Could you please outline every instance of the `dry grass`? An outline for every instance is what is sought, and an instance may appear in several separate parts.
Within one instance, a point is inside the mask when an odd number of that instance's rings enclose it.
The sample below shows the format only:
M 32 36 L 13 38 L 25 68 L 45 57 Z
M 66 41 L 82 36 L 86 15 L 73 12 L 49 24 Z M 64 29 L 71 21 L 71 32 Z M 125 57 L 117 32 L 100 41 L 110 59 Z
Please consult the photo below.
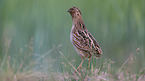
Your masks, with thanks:
M 26 66 L 25 63 L 32 55 L 33 47 L 31 46 L 32 40 L 29 45 L 26 46 L 32 51 L 29 51 L 28 55 L 24 56 L 24 57 L 20 63 L 18 64 L 15 62 L 10 62 L 13 60 L 9 54 L 8 55 L 9 46 L 11 41 L 9 40 L 8 39 L 6 47 L 7 46 L 4 58 L 0 64 L 0 81 L 145 81 L 145 68 L 141 69 L 139 73 L 134 73 L 130 71 L 131 67 L 128 66 L 130 66 L 137 61 L 137 57 L 132 55 L 132 54 L 127 58 L 121 66 L 120 68 L 114 66 L 114 61 L 113 61 L 110 59 L 105 59 L 101 61 L 99 67 L 97 67 L 92 64 L 90 69 L 84 67 L 81 69 L 76 69 L 76 68 L 73 64 L 74 60 L 72 61 L 68 60 L 69 57 L 66 58 L 62 52 L 57 49 L 62 45 L 58 45 L 58 46 L 53 48 L 40 56 L 40 57 L 35 60 L 29 60 L 29 64 L 28 62 Z M 33 68 L 37 67 L 37 65 L 36 65 L 41 59 L 45 59 L 45 57 L 53 51 L 55 50 L 58 50 L 59 54 L 61 55 L 62 59 L 65 62 L 61 62 L 62 68 L 66 70 L 64 72 L 62 69 L 62 72 L 46 72 L 38 71 Z M 137 48 L 137 53 L 139 50 L 139 48 Z M 53 68 L 52 66 L 51 68 Z M 17 65 L 19 66 L 16 66 Z
M 62 72 L 61 79 L 58 81 L 145 81 L 145 69 L 142 69 L 138 74 L 131 72 L 127 68 L 129 67 L 125 67 L 131 64 L 129 63 L 132 62 L 133 62 L 137 60 L 135 56 L 134 58 L 131 54 L 127 60 L 125 60 L 125 61 L 120 68 L 118 68 L 113 65 L 114 61 L 113 61 L 110 59 L 106 59 L 102 62 L 101 63 L 100 67 L 99 68 L 93 67 L 93 66 L 92 64 L 91 69 L 84 68 L 80 69 L 76 69 L 71 62 L 66 59 L 62 53 L 62 52 L 59 51 L 62 56 L 66 62 L 64 63 L 65 62 L 61 63 L 65 66 L 65 68 L 69 69 L 68 71 L 70 70 L 71 72 L 67 72 L 67 71 L 63 73 Z M 71 68 L 69 67 L 67 66 L 71 66 Z M 138 48 L 137 49 L 138 51 Z
M 6 51 L 3 59 L 0 64 L 0 81 L 48 81 L 53 80 L 55 79 L 54 74 L 55 73 L 51 73 L 51 71 L 44 72 L 40 72 L 42 71 L 34 68 L 38 68 L 44 65 L 41 64 L 38 66 L 39 61 L 44 59 L 44 60 L 48 62 L 48 60 L 44 57 L 47 57 L 52 51 L 58 47 L 62 46 L 60 45 L 51 49 L 40 56 L 37 59 L 33 60 L 32 59 L 33 53 L 33 49 L 32 42 L 33 44 L 33 40 L 32 38 L 28 45 L 25 45 L 26 49 L 25 51 L 22 51 L 21 47 L 19 51 L 24 53 L 20 53 L 20 55 L 19 56 L 23 55 L 21 56 L 23 57 L 17 57 L 17 59 L 12 58 L 12 56 L 8 53 L 11 41 L 10 40 L 6 40 Z M 46 70 L 50 70 L 50 68 L 49 68 Z M 53 61 L 51 58 L 49 59 Z M 49 66 L 51 66 L 50 64 Z M 53 75 L 50 75 L 51 74 Z

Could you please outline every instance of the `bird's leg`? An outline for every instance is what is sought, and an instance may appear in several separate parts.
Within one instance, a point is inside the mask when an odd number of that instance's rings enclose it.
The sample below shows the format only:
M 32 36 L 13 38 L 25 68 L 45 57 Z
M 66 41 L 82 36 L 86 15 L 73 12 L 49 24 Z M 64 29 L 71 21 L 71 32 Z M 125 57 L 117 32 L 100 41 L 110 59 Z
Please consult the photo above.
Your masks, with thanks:
M 84 60 L 83 58 L 81 63 L 77 69 L 82 68 L 82 65 L 84 61 Z
M 88 61 L 89 59 L 88 69 L 90 69 L 90 66 L 91 56 L 90 54 Z

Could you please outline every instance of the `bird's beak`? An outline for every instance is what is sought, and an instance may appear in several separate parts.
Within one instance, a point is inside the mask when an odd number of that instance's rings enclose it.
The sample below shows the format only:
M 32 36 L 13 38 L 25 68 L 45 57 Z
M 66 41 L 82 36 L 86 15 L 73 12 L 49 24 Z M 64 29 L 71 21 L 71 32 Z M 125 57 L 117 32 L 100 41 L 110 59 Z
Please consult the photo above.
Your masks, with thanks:
M 71 10 L 69 8 L 67 12 L 71 12 Z

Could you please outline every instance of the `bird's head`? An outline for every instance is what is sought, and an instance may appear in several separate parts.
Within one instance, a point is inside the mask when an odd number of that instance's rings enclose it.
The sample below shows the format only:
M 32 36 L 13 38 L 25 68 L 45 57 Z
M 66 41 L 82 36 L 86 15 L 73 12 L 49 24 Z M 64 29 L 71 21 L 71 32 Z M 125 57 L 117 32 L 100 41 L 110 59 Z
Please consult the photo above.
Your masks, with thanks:
M 72 17 L 74 20 L 74 18 L 78 18 L 81 17 L 81 13 L 79 8 L 75 7 L 70 7 L 72 8 L 68 9 L 68 11 Z

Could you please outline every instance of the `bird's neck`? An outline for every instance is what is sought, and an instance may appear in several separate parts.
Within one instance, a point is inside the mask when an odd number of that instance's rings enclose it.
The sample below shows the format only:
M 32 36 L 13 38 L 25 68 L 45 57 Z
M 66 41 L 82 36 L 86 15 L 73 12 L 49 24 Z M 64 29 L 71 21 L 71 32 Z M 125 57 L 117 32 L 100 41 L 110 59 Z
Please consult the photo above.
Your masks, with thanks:
M 82 16 L 78 16 L 76 17 L 72 17 L 73 23 L 74 24 L 79 23 L 84 24 Z
M 83 18 L 81 17 L 76 17 L 78 18 L 73 18 L 73 24 L 74 28 L 81 29 L 81 30 L 84 29 L 82 30 L 86 29 L 85 24 L 84 26 Z

